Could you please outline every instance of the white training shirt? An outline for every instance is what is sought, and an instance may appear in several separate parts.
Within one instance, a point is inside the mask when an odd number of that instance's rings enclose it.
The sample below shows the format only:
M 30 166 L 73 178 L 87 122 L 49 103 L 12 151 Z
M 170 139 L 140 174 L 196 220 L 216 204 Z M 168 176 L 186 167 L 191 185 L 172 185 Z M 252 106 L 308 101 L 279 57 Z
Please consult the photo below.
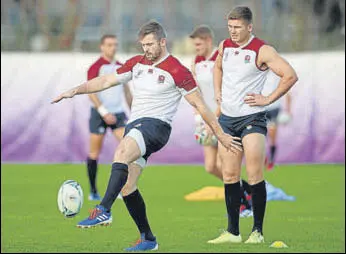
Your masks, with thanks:
M 154 64 L 143 55 L 136 56 L 130 59 L 121 67 L 116 70 L 117 79 L 122 83 L 126 83 L 132 80 L 133 88 L 133 100 L 131 108 L 131 116 L 128 123 L 140 118 L 147 117 L 158 119 L 171 124 L 172 119 L 176 112 L 180 101 L 182 97 L 196 90 L 197 86 L 195 81 L 190 71 L 184 66 L 174 57 L 167 53 L 167 56 L 163 58 L 158 62 Z
M 101 102 L 104 107 L 110 112 L 115 113 L 119 113 L 124 112 L 123 101 L 124 93 L 124 89 L 122 83 L 121 85 L 115 86 L 97 93 L 97 95 Z M 111 63 L 113 64 L 106 64 L 101 66 L 99 73 L 100 77 L 106 74 L 110 74 L 115 72 L 115 70 L 122 66 L 120 65 L 122 64 L 115 63 Z
M 226 39 L 223 44 L 223 52 L 222 67 L 223 71 L 222 82 L 222 94 L 221 111 L 225 116 L 236 117 L 248 115 L 264 111 L 267 109 L 262 106 L 258 106 L 252 107 L 245 103 L 244 100 L 246 94 L 252 92 L 257 94 L 261 93 L 267 77 L 267 70 L 260 70 L 256 63 L 260 48 L 266 44 L 261 40 L 253 36 L 252 35 L 247 44 L 240 47 L 230 39 Z
M 124 112 L 124 108 L 122 103 L 124 92 L 124 88 L 122 84 L 118 85 L 97 93 L 96 93 L 103 106 L 111 113 L 119 113 Z M 101 56 L 97 61 L 92 64 L 88 70 L 88 80 L 107 74 L 114 73 L 116 69 L 117 69 L 123 65 L 119 61 L 110 62 Z
M 195 73 L 197 82 L 200 89 L 202 93 L 202 95 L 208 107 L 214 112 L 215 112 L 217 108 L 217 104 L 214 97 L 213 73 L 213 69 L 217 55 L 218 55 L 218 51 L 216 48 L 208 59 L 207 59 L 203 56 L 196 56 L 194 61 L 195 67 Z

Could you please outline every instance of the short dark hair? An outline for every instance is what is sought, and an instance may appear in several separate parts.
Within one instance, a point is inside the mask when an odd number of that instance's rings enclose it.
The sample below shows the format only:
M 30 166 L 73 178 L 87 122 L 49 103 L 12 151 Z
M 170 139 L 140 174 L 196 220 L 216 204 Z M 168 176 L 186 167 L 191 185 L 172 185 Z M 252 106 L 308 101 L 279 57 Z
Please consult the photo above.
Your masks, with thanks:
M 228 15 L 228 20 L 241 19 L 242 19 L 249 23 L 252 23 L 253 16 L 252 12 L 249 7 L 243 6 L 238 6 L 233 9 L 232 9 Z
M 166 38 L 166 33 L 162 25 L 158 22 L 154 20 L 150 20 L 150 21 L 141 26 L 140 31 L 139 29 L 138 35 L 139 39 L 141 39 L 147 35 L 152 33 L 153 34 L 154 34 L 157 39 L 160 40 L 163 38 Z
M 199 38 L 204 39 L 208 37 L 213 38 L 214 38 L 214 34 L 212 30 L 209 26 L 205 25 L 199 25 L 201 26 L 197 26 L 190 35 L 190 38 L 194 39 L 195 38 Z
M 118 37 L 116 35 L 112 34 L 106 34 L 102 36 L 100 40 L 100 44 L 103 44 L 106 39 L 111 38 L 115 39 Z

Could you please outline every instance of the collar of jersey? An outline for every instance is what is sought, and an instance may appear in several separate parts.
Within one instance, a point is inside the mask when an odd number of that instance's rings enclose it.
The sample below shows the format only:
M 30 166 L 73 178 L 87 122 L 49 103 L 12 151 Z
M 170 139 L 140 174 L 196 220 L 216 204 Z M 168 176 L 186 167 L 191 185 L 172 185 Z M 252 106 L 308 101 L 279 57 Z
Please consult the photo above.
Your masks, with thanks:
M 215 53 L 218 49 L 219 48 L 214 48 L 212 52 L 209 56 L 210 57 L 206 58 L 206 60 L 210 60 L 214 55 Z
M 165 56 L 157 62 L 151 65 L 151 66 L 155 67 L 159 64 L 166 60 L 170 55 L 171 54 L 167 53 L 166 56 Z
M 238 49 L 242 49 L 249 45 L 255 37 L 252 33 L 247 43 L 239 47 L 238 48 Z

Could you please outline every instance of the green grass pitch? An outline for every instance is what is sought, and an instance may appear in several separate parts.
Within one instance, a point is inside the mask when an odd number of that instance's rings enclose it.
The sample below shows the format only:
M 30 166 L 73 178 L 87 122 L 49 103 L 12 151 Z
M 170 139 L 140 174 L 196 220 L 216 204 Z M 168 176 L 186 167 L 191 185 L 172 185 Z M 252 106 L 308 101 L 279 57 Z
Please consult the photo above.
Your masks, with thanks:
M 160 252 L 345 252 L 345 165 L 290 165 L 288 166 L 277 166 L 274 171 L 265 173 L 266 179 L 277 187 L 281 187 L 287 194 L 296 196 L 296 202 L 270 201 L 267 206 L 264 229 L 265 244 L 250 246 L 244 244 L 230 245 L 208 245 L 206 241 L 217 236 L 226 225 L 226 209 L 223 201 L 201 202 L 188 202 L 183 199 L 184 195 L 206 186 L 222 186 L 221 182 L 204 172 L 203 166 L 148 166 L 141 177 L 139 188 L 146 201 L 147 210 L 152 229 L 158 240 Z M 139 234 L 122 201 L 117 199 L 113 207 L 113 222 L 112 226 L 87 229 L 78 229 L 75 224 L 89 215 L 87 210 L 95 204 L 87 200 L 89 189 L 85 165 L 14 165 L 1 165 L 1 252 L 121 252 L 138 238 Z M 57 193 L 61 183 L 68 179 L 77 180 L 83 187 L 85 200 L 80 214 L 73 218 L 65 218 L 57 209 Z M 98 182 L 100 193 L 104 193 L 110 172 L 110 165 L 101 165 L 99 169 Z M 252 218 L 240 218 L 241 232 L 244 241 L 250 232 L 252 225 Z M 287 249 L 273 249 L 268 246 L 275 240 L 283 241 L 290 247 Z

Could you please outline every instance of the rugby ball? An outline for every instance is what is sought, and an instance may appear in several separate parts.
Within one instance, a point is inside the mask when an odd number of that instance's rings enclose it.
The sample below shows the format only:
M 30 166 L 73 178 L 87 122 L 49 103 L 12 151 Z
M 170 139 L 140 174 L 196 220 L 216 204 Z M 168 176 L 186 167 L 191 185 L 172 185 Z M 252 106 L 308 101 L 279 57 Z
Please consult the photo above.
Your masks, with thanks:
M 83 192 L 81 187 L 79 183 L 73 180 L 66 180 L 61 186 L 58 193 L 58 200 L 57 198 L 59 212 L 60 211 L 65 217 L 71 218 L 78 214 L 83 204 Z
M 284 125 L 289 123 L 291 121 L 291 117 L 290 114 L 289 114 L 286 112 L 280 112 L 278 116 L 277 120 L 279 124 L 284 124 Z

